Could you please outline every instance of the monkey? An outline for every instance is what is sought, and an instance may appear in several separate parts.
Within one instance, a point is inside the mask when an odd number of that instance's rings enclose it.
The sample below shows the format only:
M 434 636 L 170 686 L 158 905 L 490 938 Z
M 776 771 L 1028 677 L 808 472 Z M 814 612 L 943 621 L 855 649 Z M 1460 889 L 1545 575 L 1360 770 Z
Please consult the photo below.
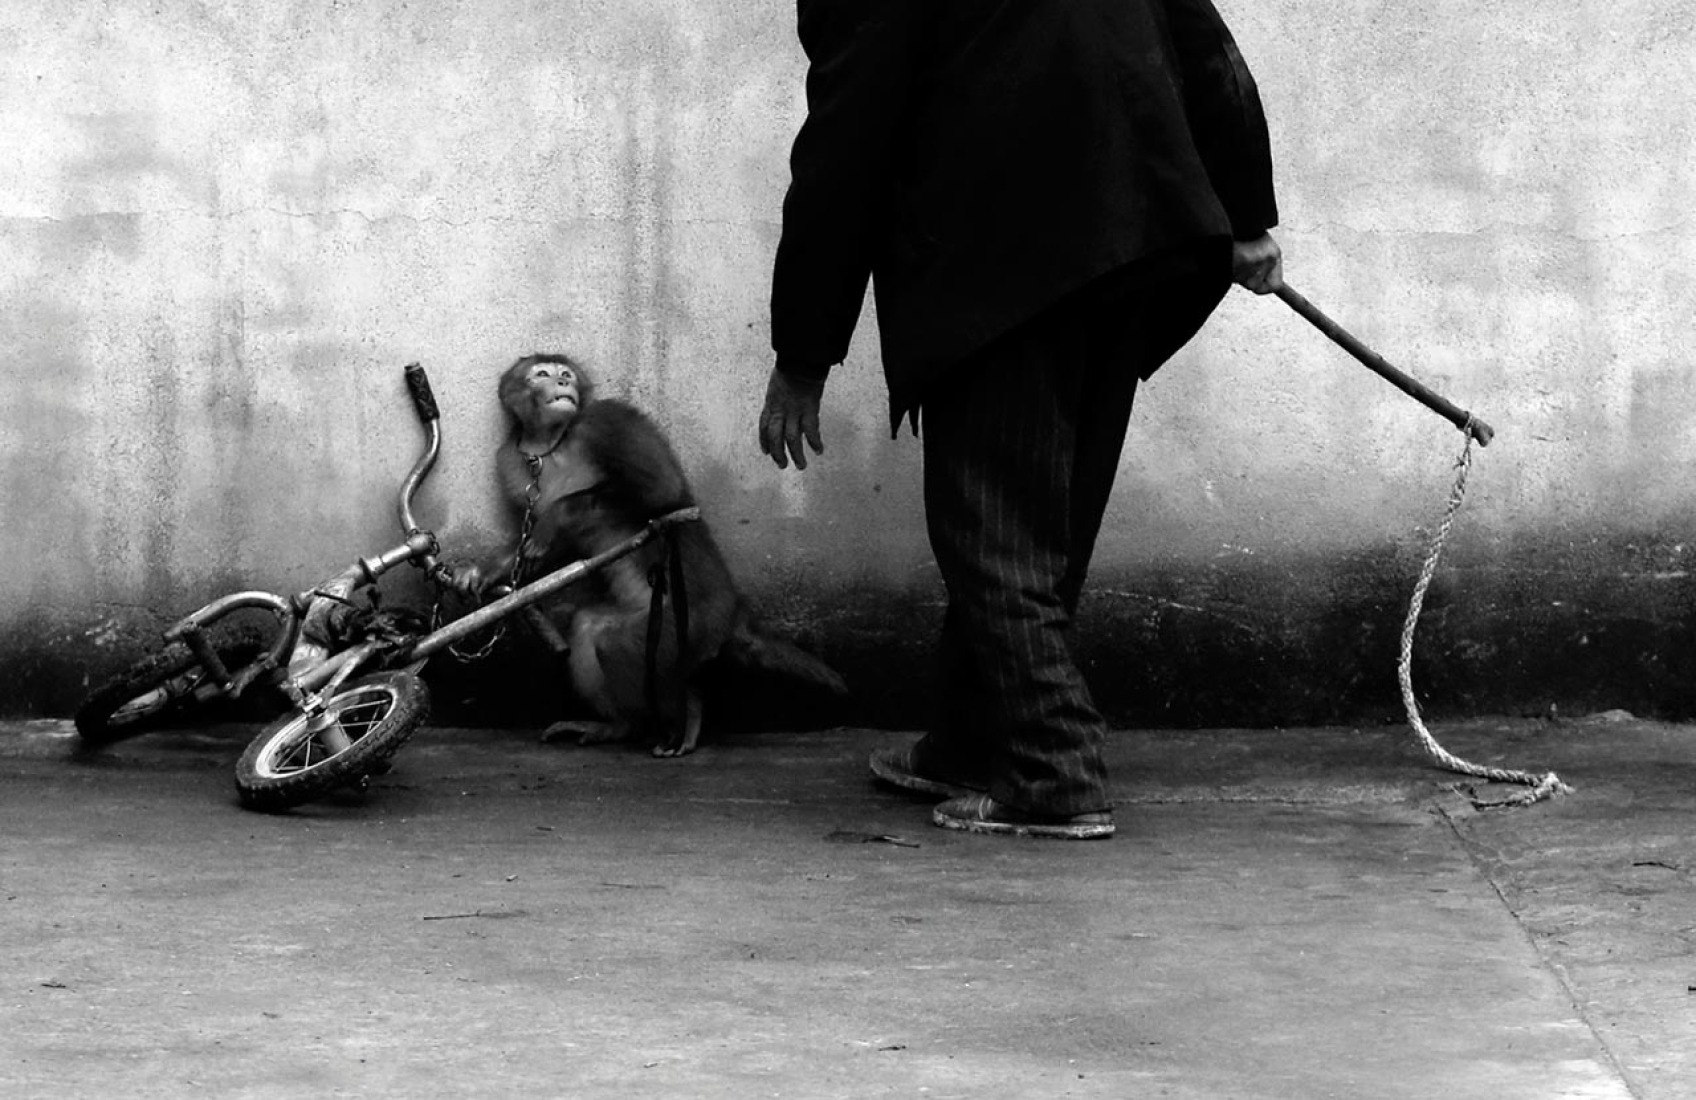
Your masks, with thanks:
M 681 558 L 688 637 L 678 639 L 673 590 L 664 593 L 653 685 L 648 684 L 648 643 L 655 568 L 665 569 L 667 546 L 659 539 L 607 565 L 599 578 L 571 602 L 567 662 L 573 689 L 606 722 L 589 727 L 559 722 L 544 737 L 577 731 L 585 743 L 647 734 L 657 756 L 683 755 L 696 749 L 703 719 L 696 673 L 715 657 L 794 676 L 842 695 L 848 690 L 836 671 L 794 646 L 763 634 L 705 520 L 673 527 Z M 654 517 L 697 503 L 681 463 L 666 436 L 650 418 L 630 403 L 596 396 L 593 376 L 576 360 L 561 354 L 530 354 L 517 359 L 502 374 L 496 389 L 512 431 L 496 454 L 497 479 L 505 502 L 522 517 L 520 546 L 496 562 L 490 582 L 500 582 L 504 571 L 524 580 L 602 552 L 636 534 Z M 458 573 L 456 586 L 474 589 L 485 582 L 476 569 Z

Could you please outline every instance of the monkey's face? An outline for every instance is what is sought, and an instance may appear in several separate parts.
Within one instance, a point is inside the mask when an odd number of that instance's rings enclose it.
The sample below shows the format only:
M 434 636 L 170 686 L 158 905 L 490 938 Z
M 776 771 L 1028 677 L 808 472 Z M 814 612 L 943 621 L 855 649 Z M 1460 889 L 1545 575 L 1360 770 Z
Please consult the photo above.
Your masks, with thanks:
M 570 364 L 550 362 L 539 362 L 531 365 L 526 383 L 531 403 L 540 422 L 557 426 L 562 425 L 574 417 L 579 410 L 581 399 L 578 374 Z

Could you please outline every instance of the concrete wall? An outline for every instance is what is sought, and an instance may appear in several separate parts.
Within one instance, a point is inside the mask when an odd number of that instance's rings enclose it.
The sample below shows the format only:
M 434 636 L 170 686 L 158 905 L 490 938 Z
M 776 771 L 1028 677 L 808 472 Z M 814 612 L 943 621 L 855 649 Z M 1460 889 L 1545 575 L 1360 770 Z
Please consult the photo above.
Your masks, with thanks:
M 488 456 L 501 430 L 490 383 L 517 353 L 567 348 L 669 427 L 756 602 L 863 685 L 854 719 L 915 725 L 924 707 L 923 659 L 940 597 L 919 524 L 917 444 L 887 439 L 871 317 L 826 397 L 827 456 L 805 475 L 780 474 L 756 452 L 752 427 L 769 363 L 766 303 L 789 142 L 805 108 L 791 4 L 633 0 L 46 4 L 13 0 L 0 17 L 0 610 L 1 710 L 60 714 L 174 616 L 230 584 L 299 587 L 390 541 L 392 494 L 420 436 L 400 386 L 402 364 L 424 361 L 442 405 L 447 447 L 420 509 L 452 547 L 502 538 L 489 500 Z M 1495 426 L 1434 593 L 1418 668 L 1433 707 L 1459 710 L 1621 706 L 1670 714 L 1696 711 L 1692 322 L 1696 185 L 1696 10 L 1675 0 L 1423 4 L 1219 0 L 1258 76 L 1272 120 L 1289 280 L 1371 344 Z M 1202 335 L 1144 389 L 1078 641 L 1110 710 L 1127 722 L 1296 722 L 1394 714 L 1394 637 L 1424 542 L 1447 494 L 1460 435 L 1356 365 L 1277 302 L 1236 293 Z

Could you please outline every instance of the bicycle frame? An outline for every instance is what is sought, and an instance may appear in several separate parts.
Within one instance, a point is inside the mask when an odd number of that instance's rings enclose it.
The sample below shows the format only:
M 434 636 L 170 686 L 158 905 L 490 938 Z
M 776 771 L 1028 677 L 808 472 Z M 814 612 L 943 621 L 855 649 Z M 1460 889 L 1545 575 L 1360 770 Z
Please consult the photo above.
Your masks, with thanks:
M 400 659 L 403 663 L 424 660 L 444 648 L 487 627 L 513 613 L 544 599 L 610 563 L 631 553 L 673 527 L 700 519 L 699 507 L 690 506 L 667 513 L 649 522 L 643 530 L 599 555 L 570 563 L 424 636 L 406 650 Z
M 439 414 L 422 367 L 413 363 L 406 368 L 407 385 L 427 434 L 423 451 L 403 481 L 399 494 L 398 514 L 406 540 L 374 557 L 362 558 L 328 581 L 291 597 L 258 590 L 233 593 L 213 601 L 173 625 L 165 634 L 166 642 L 183 641 L 211 677 L 195 694 L 238 698 L 254 684 L 278 675 L 275 685 L 303 714 L 316 712 L 320 695 L 331 693 L 375 657 L 383 656 L 385 667 L 418 669 L 435 653 L 555 593 L 612 562 L 631 553 L 677 525 L 700 520 L 698 507 L 682 508 L 653 519 L 641 531 L 599 555 L 568 564 L 402 646 L 371 640 L 335 650 L 327 634 L 312 629 L 338 607 L 350 605 L 352 596 L 401 564 L 415 564 L 439 583 L 439 545 L 433 533 L 417 526 L 412 501 L 433 467 L 440 450 Z M 252 608 L 271 612 L 281 622 L 278 634 L 262 656 L 234 671 L 225 667 L 206 633 L 209 626 L 231 613 Z

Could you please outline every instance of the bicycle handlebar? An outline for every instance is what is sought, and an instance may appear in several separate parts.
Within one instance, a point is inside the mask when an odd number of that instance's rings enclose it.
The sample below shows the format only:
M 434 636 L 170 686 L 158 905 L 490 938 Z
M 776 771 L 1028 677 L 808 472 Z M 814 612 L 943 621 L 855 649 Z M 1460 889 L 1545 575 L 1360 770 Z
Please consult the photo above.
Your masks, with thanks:
M 412 399 L 421 421 L 427 425 L 439 419 L 439 411 L 426 372 L 420 363 L 411 363 L 405 369 L 405 377 Z
M 418 362 L 405 367 L 406 382 L 416 410 L 428 433 L 424 451 L 415 463 L 402 485 L 399 499 L 399 516 L 402 529 L 409 537 L 421 530 L 413 516 L 411 505 L 413 497 L 436 461 L 440 449 L 441 433 L 438 408 L 424 368 Z M 434 564 L 433 555 L 427 554 L 417 560 L 421 567 L 428 569 Z

